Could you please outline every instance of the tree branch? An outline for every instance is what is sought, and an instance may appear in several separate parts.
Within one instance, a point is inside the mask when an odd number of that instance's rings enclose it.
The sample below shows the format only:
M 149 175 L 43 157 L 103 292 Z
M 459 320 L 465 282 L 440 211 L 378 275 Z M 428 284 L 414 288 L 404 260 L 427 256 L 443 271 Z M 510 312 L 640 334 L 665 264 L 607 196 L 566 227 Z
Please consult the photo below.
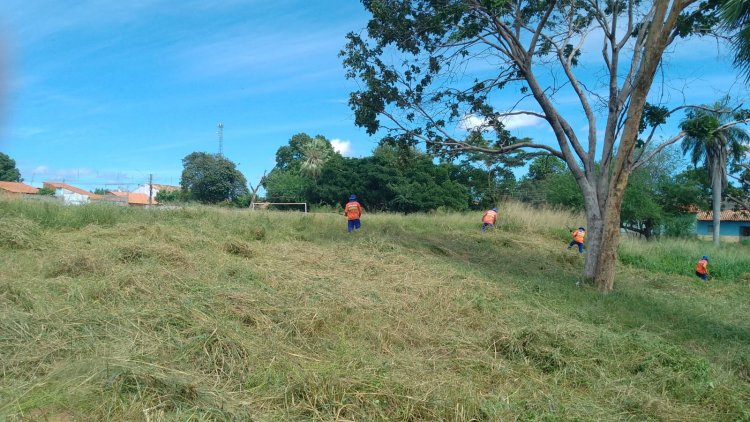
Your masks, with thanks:
M 533 33 L 527 52 L 528 55 L 531 56 L 535 53 L 536 45 L 544 27 L 545 26 L 556 4 L 556 1 L 550 0 L 548 3 L 548 7 L 536 28 Z
M 593 164 L 596 148 L 596 118 L 589 101 L 579 83 L 572 70 L 572 60 L 576 52 L 580 50 L 587 35 L 582 34 L 578 46 L 571 51 L 568 57 L 565 57 L 563 50 L 557 47 L 557 55 L 565 73 L 579 99 L 585 113 L 588 123 L 588 128 L 589 150 L 587 155 L 578 141 L 574 131 L 566 124 L 564 127 L 571 143 L 583 162 L 586 171 L 590 171 Z M 568 40 L 572 34 L 569 31 Z M 569 22 L 572 28 L 572 22 Z
M 506 146 L 496 149 L 472 145 L 462 141 L 451 139 L 450 141 L 436 142 L 432 142 L 456 148 L 462 151 L 467 151 L 480 152 L 492 154 L 504 154 L 515 150 L 527 148 L 541 149 L 546 151 L 555 156 L 564 160 L 565 158 L 561 152 L 547 145 L 530 142 L 523 142 Z
M 731 195 L 727 194 L 727 198 L 728 198 L 747 211 L 750 211 L 750 202 L 744 201 Z
M 677 142 L 682 139 L 686 136 L 686 132 L 682 131 L 668 140 L 661 144 L 651 152 L 647 156 L 642 158 L 639 155 L 639 158 L 632 166 L 633 171 L 640 167 L 652 159 L 653 157 L 657 155 L 667 147 Z

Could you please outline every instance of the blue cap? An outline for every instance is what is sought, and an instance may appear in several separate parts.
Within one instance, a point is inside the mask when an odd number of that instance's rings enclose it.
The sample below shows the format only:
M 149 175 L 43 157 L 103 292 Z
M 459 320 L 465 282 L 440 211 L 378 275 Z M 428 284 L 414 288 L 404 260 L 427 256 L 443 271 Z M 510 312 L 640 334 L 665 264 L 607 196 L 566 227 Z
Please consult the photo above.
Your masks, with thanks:
M 579 227 L 579 230 L 581 230 L 585 231 L 585 228 L 583 227 Z
M 702 259 L 706 260 L 707 262 L 709 258 L 708 257 L 708 256 L 703 256 Z
M 357 199 L 357 196 L 355 194 L 351 194 L 349 200 L 351 200 L 352 201 Z
M 497 212 L 497 208 L 492 208 L 492 212 L 493 211 Z

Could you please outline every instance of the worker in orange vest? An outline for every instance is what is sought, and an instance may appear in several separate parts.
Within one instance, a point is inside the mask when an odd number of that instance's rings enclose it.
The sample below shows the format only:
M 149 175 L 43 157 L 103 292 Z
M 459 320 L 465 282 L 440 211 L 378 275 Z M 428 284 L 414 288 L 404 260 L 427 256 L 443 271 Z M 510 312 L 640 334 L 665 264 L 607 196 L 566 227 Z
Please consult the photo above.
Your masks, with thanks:
M 348 202 L 345 206 L 344 213 L 348 220 L 348 232 L 351 233 L 355 229 L 360 229 L 361 225 L 360 218 L 362 214 L 363 210 L 362 205 L 356 200 L 357 198 L 356 194 L 351 194 Z
M 703 256 L 698 262 L 696 265 L 695 272 L 698 277 L 703 281 L 707 281 L 708 275 L 708 271 L 707 267 L 708 263 L 708 258 L 707 256 Z
M 483 224 L 481 228 L 481 232 L 485 232 L 488 227 L 492 227 L 496 224 L 497 214 L 497 208 L 492 208 L 484 213 L 482 218 Z
M 579 246 L 578 247 L 579 253 L 583 253 L 584 247 L 584 242 L 586 231 L 584 227 L 579 227 L 578 230 L 572 231 L 571 234 L 573 238 L 568 247 L 568 250 L 575 245 Z

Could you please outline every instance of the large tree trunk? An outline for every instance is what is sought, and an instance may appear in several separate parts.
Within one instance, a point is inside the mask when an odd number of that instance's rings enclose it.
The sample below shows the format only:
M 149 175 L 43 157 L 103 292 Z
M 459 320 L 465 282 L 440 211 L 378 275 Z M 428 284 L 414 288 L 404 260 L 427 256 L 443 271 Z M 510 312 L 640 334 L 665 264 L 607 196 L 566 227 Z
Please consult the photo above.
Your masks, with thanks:
M 616 191 L 609 199 L 607 203 L 602 231 L 603 235 L 600 252 L 598 256 L 595 283 L 600 292 L 607 293 L 613 289 L 618 249 L 620 237 L 620 208 L 622 200 L 622 195 L 618 195 Z
M 722 185 L 721 171 L 714 168 L 712 168 L 712 200 L 713 222 L 713 244 L 719 247 L 720 243 L 721 199 Z
M 609 187 L 605 205 L 601 246 L 596 265 L 595 283 L 600 292 L 607 294 L 613 289 L 620 234 L 620 215 L 621 205 L 632 168 L 632 154 L 636 144 L 643 108 L 655 74 L 656 69 L 666 46 L 669 35 L 677 20 L 684 4 L 677 0 L 669 9 L 670 2 L 655 2 L 654 16 L 649 26 L 649 33 L 644 49 L 639 72 L 634 80 L 629 104 L 613 170 L 609 179 Z M 605 172 L 601 177 L 607 177 Z
M 593 283 L 597 272 L 598 254 L 600 253 L 603 234 L 603 221 L 597 205 L 594 204 L 595 209 L 590 209 L 587 205 L 586 210 L 587 228 L 585 258 L 583 277 L 584 282 L 589 283 Z

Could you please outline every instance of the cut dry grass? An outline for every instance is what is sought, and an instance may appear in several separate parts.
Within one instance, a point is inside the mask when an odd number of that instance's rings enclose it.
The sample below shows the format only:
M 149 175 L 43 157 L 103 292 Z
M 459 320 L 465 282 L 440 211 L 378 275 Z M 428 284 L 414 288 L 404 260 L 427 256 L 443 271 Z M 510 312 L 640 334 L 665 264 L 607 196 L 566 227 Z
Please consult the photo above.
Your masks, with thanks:
M 482 235 L 479 214 L 365 215 L 361 231 L 348 235 L 340 215 L 232 211 L 201 208 L 166 211 L 115 211 L 111 218 L 100 217 L 99 210 L 81 209 L 89 217 L 74 217 L 75 207 L 61 210 L 0 202 L 0 212 L 9 206 L 13 218 L 36 226 L 28 247 L 4 247 L 0 256 L 0 419 L 139 420 L 624 420 L 750 420 L 748 285 L 731 275 L 704 286 L 687 275 L 647 270 L 644 263 L 620 267 L 615 292 L 605 297 L 590 289 L 574 287 L 583 259 L 567 250 L 559 230 L 579 224 L 578 216 L 533 210 L 513 203 L 501 206 L 499 229 Z M 670 243 L 662 243 L 644 252 L 651 256 L 669 253 Z M 716 250 L 717 262 L 731 256 L 731 249 Z

